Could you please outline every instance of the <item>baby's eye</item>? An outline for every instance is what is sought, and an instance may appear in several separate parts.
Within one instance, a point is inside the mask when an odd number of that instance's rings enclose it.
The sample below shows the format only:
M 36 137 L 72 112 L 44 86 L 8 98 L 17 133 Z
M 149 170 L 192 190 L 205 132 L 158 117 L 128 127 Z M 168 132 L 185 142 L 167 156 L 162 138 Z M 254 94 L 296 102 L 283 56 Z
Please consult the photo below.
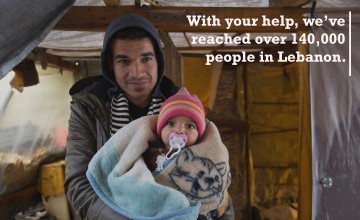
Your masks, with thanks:
M 196 125 L 194 124 L 189 124 L 186 126 L 190 129 L 196 129 Z
M 173 126 L 175 124 L 171 121 L 167 121 L 165 125 L 168 126 Z

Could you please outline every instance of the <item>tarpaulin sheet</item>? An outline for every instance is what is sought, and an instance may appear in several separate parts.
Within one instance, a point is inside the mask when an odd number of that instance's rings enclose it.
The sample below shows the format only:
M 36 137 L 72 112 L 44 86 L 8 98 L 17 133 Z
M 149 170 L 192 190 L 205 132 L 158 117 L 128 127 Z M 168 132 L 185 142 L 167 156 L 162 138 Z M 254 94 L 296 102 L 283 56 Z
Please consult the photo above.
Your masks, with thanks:
M 34 0 L 30 1 L 16 0 L 10 1 L 0 1 L 0 51 L 0 79 L 10 72 L 10 70 L 24 59 L 46 36 L 56 23 L 67 11 L 73 4 L 76 0 Z
M 346 25 L 332 25 L 326 21 L 323 26 L 314 28 L 313 32 L 317 39 L 321 39 L 321 36 L 333 34 L 345 36 L 346 42 L 329 45 L 323 44 L 317 45 L 310 45 L 310 54 L 340 54 L 345 62 L 327 62 L 311 63 L 310 68 L 311 92 L 312 126 L 312 149 L 313 157 L 312 170 L 313 174 L 312 215 L 312 220 L 323 219 L 335 220 L 344 219 L 359 219 L 360 215 L 360 199 L 359 195 L 360 191 L 360 150 L 359 146 L 360 140 L 360 58 L 358 41 L 360 37 L 360 15 L 355 13 L 335 14 L 316 14 L 316 18 L 327 16 L 335 19 L 345 19 Z

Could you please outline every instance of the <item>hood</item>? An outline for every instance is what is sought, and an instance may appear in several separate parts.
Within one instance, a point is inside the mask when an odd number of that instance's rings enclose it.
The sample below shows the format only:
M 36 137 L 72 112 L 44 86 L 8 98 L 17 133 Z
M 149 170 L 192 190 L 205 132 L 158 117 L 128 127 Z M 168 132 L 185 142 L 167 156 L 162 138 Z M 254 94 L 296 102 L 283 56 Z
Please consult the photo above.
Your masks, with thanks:
M 113 36 L 116 33 L 120 30 L 129 27 L 137 27 L 142 29 L 150 34 L 154 40 L 155 46 L 154 44 L 154 49 L 156 54 L 156 58 L 158 63 L 158 80 L 154 88 L 155 93 L 158 89 L 158 88 L 163 76 L 164 66 L 164 59 L 161 47 L 160 39 L 156 29 L 153 24 L 143 17 L 140 16 L 133 13 L 128 13 L 121 16 L 115 20 L 110 24 L 106 30 L 104 39 L 103 48 L 101 54 L 101 64 L 102 72 L 106 80 L 107 80 L 116 87 L 118 87 L 115 81 L 114 73 L 108 69 L 108 58 L 106 55 L 110 49 L 110 40 Z M 118 88 L 115 88 L 116 91 Z

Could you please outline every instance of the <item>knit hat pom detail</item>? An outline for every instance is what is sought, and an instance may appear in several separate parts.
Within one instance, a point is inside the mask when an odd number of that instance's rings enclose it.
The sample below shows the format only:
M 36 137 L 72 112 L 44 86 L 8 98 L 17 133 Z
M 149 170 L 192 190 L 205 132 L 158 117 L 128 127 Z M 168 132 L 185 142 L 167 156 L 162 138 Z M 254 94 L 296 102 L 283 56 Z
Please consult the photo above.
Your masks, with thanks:
M 205 130 L 205 113 L 204 108 L 201 102 L 197 96 L 189 93 L 185 87 L 182 87 L 176 94 L 170 97 L 162 104 L 158 118 L 157 127 L 157 134 L 161 137 L 161 131 L 164 126 L 168 120 L 176 116 L 185 116 L 191 118 L 196 124 L 199 135 L 199 139 L 202 136 Z

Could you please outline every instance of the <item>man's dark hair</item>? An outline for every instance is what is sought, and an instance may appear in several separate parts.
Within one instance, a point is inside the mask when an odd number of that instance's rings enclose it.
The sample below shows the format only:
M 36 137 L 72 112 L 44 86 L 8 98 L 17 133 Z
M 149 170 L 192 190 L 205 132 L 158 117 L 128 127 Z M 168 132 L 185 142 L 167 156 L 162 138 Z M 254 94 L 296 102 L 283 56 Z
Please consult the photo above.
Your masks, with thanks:
M 115 40 L 140 40 L 145 38 L 149 38 L 151 40 L 156 56 L 158 52 L 156 44 L 155 39 L 153 39 L 152 35 L 140 28 L 136 27 L 128 27 L 118 31 L 118 32 L 113 35 L 110 41 L 110 48 L 111 48 L 112 42 Z M 109 66 L 110 64 L 111 66 L 112 58 L 112 49 L 110 49 L 107 53 Z

